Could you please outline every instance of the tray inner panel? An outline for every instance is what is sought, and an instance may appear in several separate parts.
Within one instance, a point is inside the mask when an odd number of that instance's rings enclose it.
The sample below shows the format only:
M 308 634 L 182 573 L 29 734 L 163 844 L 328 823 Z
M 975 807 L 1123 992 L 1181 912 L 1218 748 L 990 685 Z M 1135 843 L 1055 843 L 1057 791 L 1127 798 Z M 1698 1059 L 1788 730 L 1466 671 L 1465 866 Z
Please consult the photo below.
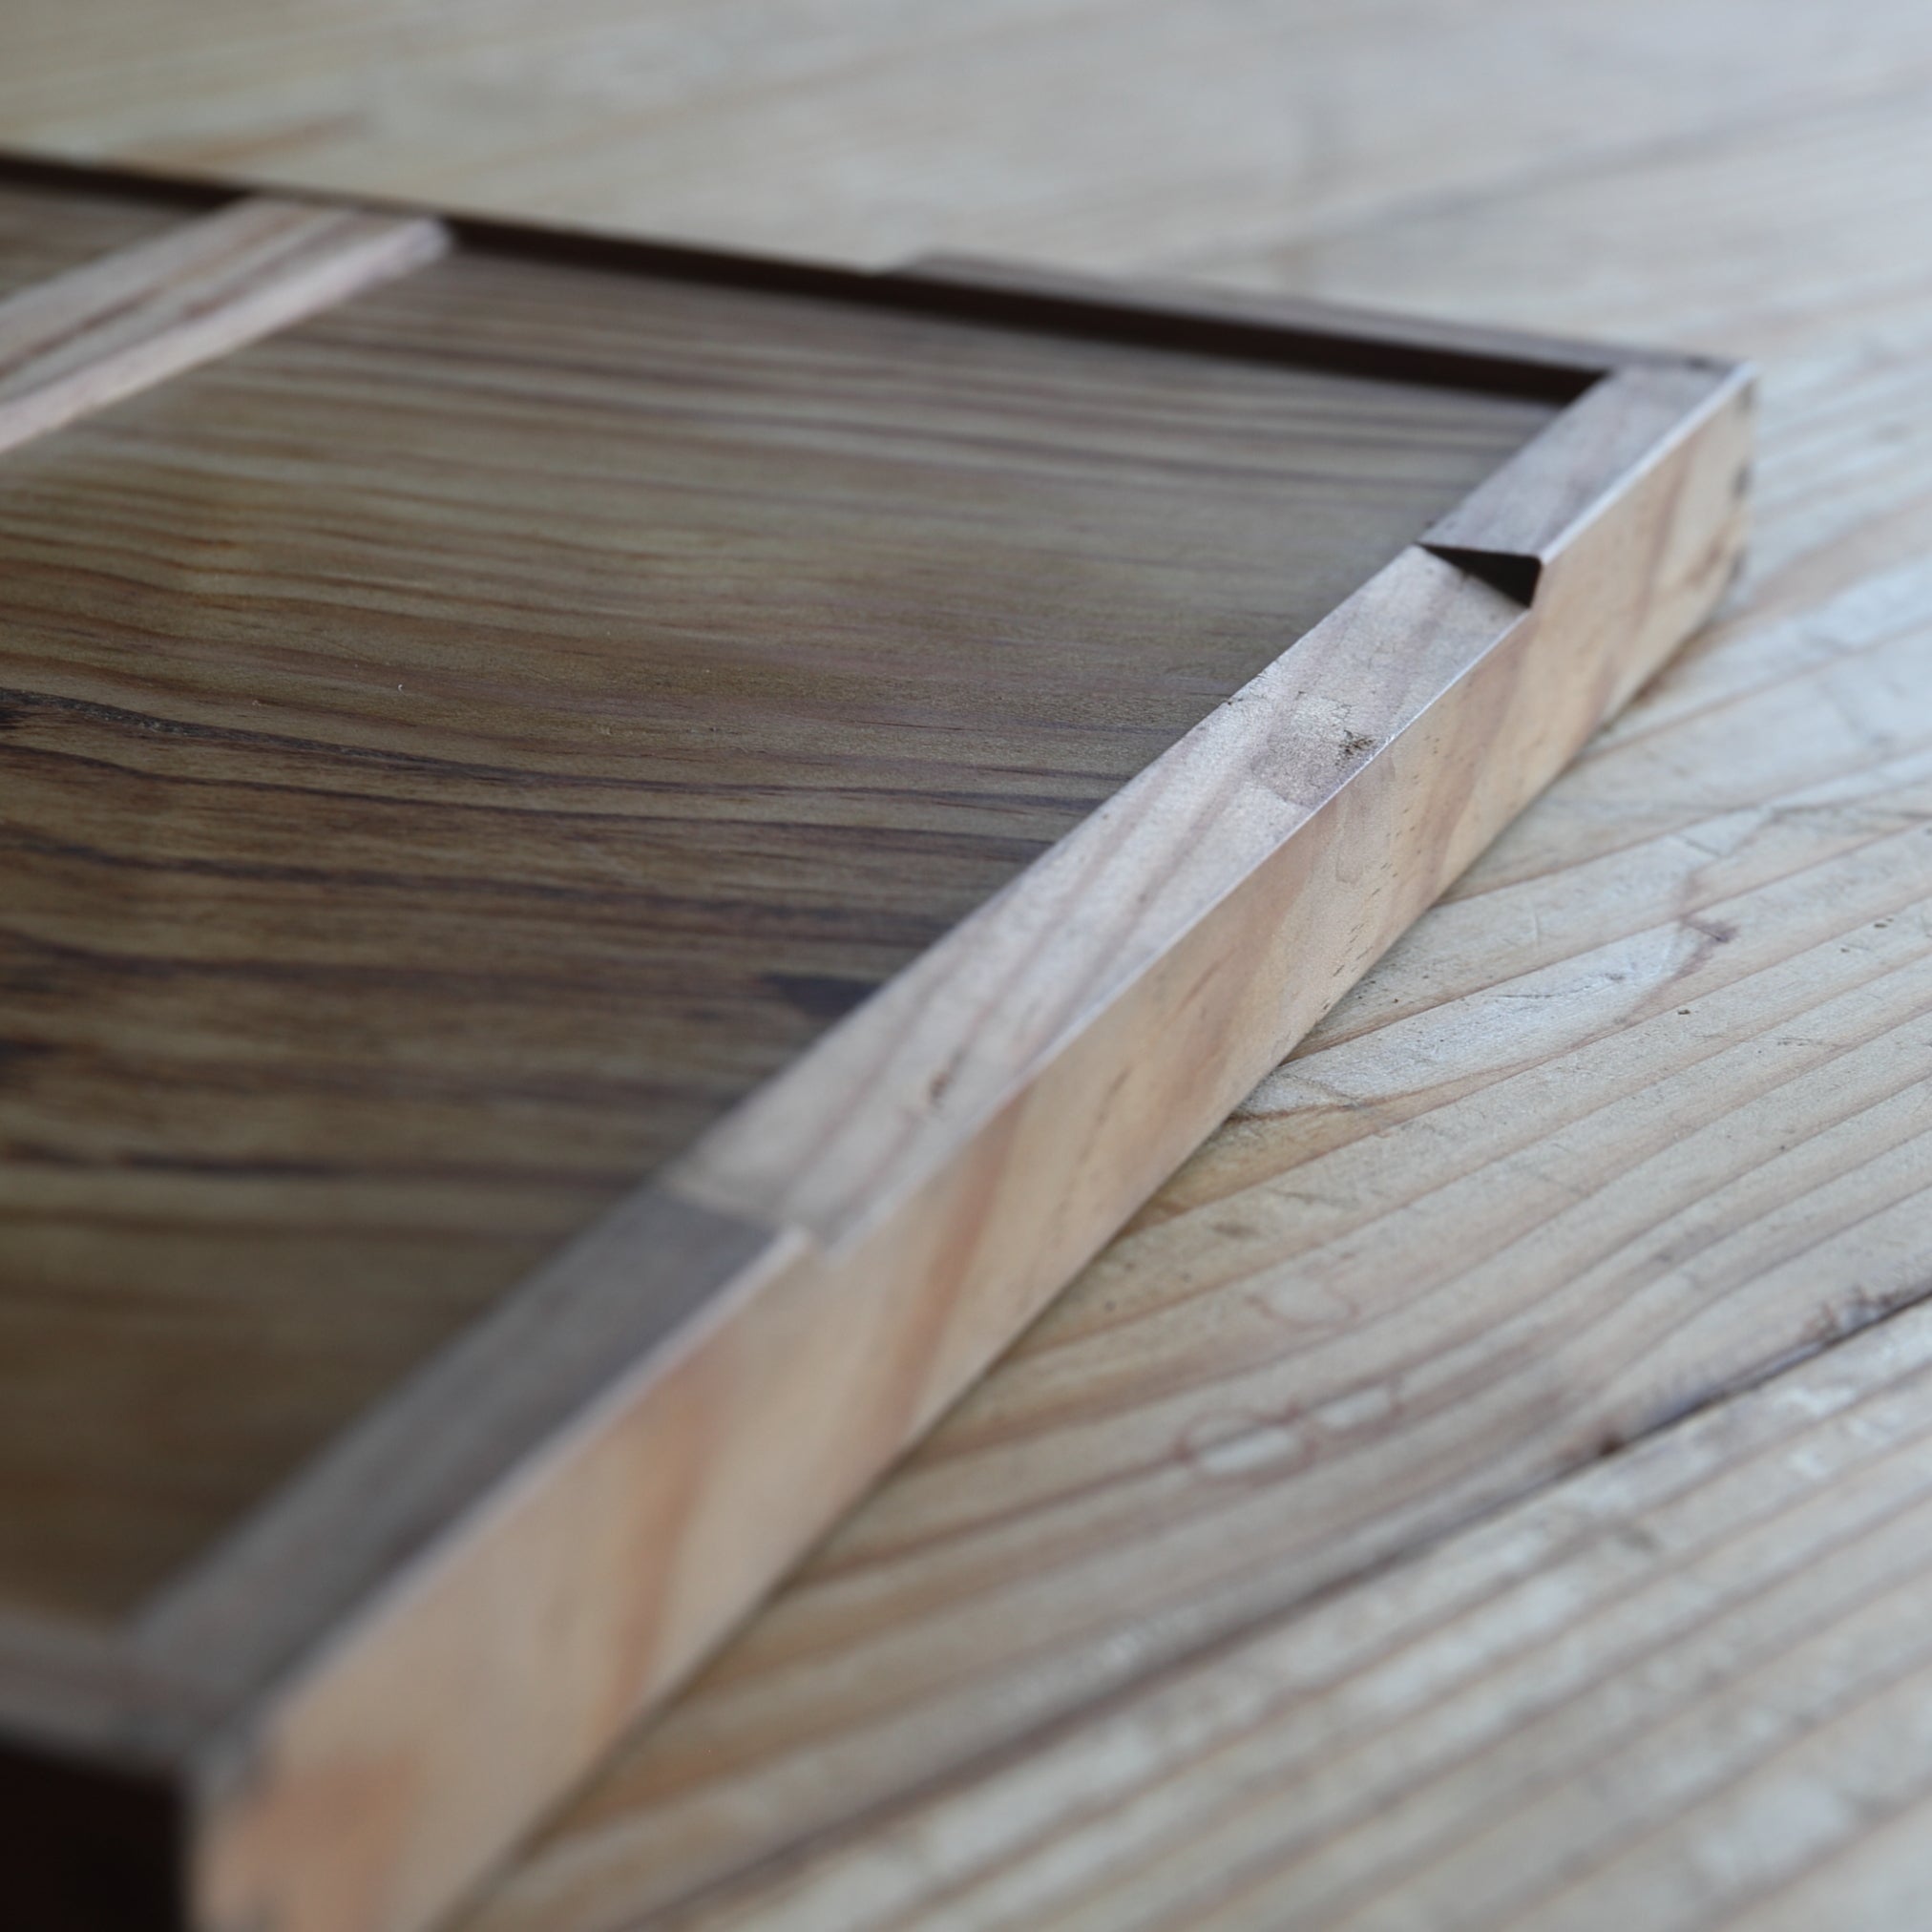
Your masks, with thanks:
M 1548 420 L 1542 403 L 1078 340 L 472 249 L 0 460 L 0 1599 L 105 1620 L 126 1613 L 426 1354 L 1001 885 L 1333 606 Z M 0 196 L 0 275 L 58 265 L 58 237 L 28 244 Z M 129 240 L 96 208 L 88 245 Z

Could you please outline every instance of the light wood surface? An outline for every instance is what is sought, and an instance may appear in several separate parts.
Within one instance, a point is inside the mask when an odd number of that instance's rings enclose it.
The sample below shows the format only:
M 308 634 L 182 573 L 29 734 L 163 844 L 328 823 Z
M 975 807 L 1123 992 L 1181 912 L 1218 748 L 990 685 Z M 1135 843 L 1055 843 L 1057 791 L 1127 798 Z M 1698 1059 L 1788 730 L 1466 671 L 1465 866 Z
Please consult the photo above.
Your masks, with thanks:
M 16 10 L 23 58 L 0 74 L 0 129 L 81 150 L 116 148 L 603 220 L 882 259 L 943 244 L 1238 281 L 1586 334 L 1695 341 L 1767 366 L 1754 562 L 1727 617 L 1414 933 L 719 1664 L 500 1885 L 480 1920 L 494 1928 L 630 1927 L 706 1878 L 802 1845 L 888 1830 L 904 1795 L 986 1755 L 1017 1763 L 1074 1712 L 1233 1628 L 1298 1627 L 1298 1607 L 1350 1578 L 1366 1615 L 1388 1559 L 1647 1432 L 1926 1291 L 1922 864 L 1932 545 L 1932 284 L 1921 241 L 1932 220 L 1932 19 L 1908 0 L 1835 12 L 1789 0 L 1363 7 L 1131 5 L 976 10 L 969 30 L 909 8 L 827 17 L 794 7 L 503 6 L 458 41 L 398 8 L 201 5 L 128 16 L 167 78 L 52 6 Z M 1922 1805 L 1816 1853 L 1733 1837 L 1738 1912 L 1763 1924 L 1892 1927 L 1931 1880 Z M 1801 1777 L 1766 1747 L 1755 1781 L 1768 1805 L 1857 1797 L 1862 1755 L 1827 1715 Z M 1668 1898 L 1694 1902 L 1704 1816 L 1636 1793 Z M 1580 1886 L 1562 1923 L 1628 1924 Z M 940 1854 L 899 1839 L 913 1889 Z M 1753 1872 L 1786 1888 L 1742 1904 Z M 180 34 L 182 10 L 222 32 Z
M 902 1809 L 889 1823 L 667 1921 L 690 1932 L 887 1932 L 887 1928 L 1015 1926 L 1131 1932 L 1156 1928 L 1544 1928 L 1637 1924 L 1666 1932 L 1747 1922 L 1812 1927 L 1920 1922 L 1924 1846 L 1907 1850 L 1911 1816 L 1932 1789 L 1932 1311 L 1909 1309 L 1763 1386 L 1637 1444 L 1289 1619 L 1160 1672 L 1013 1760 Z
M 1770 127 L 1848 116 L 1880 99 L 1900 108 L 1932 69 L 1918 0 L 1870 0 L 1842 13 L 1793 0 L 1626 0 L 1609 22 L 1594 0 L 993 0 L 967 10 L 914 0 L 486 0 L 453 9 L 444 0 L 10 0 L 0 82 L 0 127 L 10 138 L 81 158 L 113 157 L 786 252 L 886 262 L 944 247 L 1117 269 L 1242 262 L 1252 274 L 1290 241 L 1373 234 L 1392 211 L 1477 206 L 1541 180 L 1551 194 L 1690 141 L 1774 146 Z M 1917 205 L 1903 178 L 1875 173 L 1858 184 L 1812 171 L 1810 192 L 1844 208 Z M 1525 251 L 1546 291 L 1585 263 L 1556 230 Z M 1522 297 L 1507 290 L 1471 307 L 1472 320 L 1503 321 Z

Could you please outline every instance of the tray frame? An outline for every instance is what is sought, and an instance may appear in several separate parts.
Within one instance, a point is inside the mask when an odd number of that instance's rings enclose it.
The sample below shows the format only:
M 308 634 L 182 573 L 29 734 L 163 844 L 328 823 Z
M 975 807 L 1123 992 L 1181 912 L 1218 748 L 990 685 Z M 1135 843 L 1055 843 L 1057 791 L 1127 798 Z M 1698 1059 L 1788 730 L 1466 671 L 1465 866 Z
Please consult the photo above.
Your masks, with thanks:
M 1547 428 L 1437 524 L 1025 872 L 348 1429 L 245 1522 L 112 1632 L 0 1608 L 0 1807 L 32 1848 L 13 1894 L 49 1922 L 285 1932 L 408 1932 L 449 1905 L 633 1719 L 688 1674 L 844 1506 L 939 1413 L 1716 604 L 1739 557 L 1749 472 L 1751 372 L 1725 362 L 1418 322 L 1312 303 L 1103 283 L 943 259 L 880 274 L 442 216 L 457 242 L 1078 335 L 1534 395 L 1564 406 Z M 0 179 L 159 195 L 192 213 L 248 192 L 246 186 L 0 158 Z M 1347 694 L 1346 730 L 1307 696 Z

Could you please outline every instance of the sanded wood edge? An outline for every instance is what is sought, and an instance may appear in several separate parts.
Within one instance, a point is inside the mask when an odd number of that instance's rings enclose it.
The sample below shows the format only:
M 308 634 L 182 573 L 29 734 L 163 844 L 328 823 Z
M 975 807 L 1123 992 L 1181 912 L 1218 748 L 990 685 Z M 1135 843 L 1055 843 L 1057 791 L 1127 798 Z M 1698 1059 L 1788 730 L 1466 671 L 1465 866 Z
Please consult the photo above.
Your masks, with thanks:
M 1743 387 L 1731 385 L 1552 545 L 1530 609 L 1452 562 L 1413 547 L 1097 815 L 548 1273 L 542 1319 L 519 1300 L 391 1406 L 143 1623 L 142 1646 L 158 1669 L 197 1671 L 205 1693 L 232 1698 L 226 1723 L 196 1757 L 198 1925 L 399 1932 L 440 1911 L 649 1704 L 685 1676 L 820 1531 L 1047 1300 L 1227 1109 L 1470 860 L 1716 601 L 1742 539 L 1736 479 L 1750 444 Z M 542 1417 L 514 1410 L 532 1349 L 555 1327 L 577 1337 Z M 639 1327 L 642 1280 L 668 1289 L 693 1273 L 671 1250 L 689 1234 L 711 1290 Z M 476 1441 L 418 1488 L 410 1470 L 449 1430 Z M 409 1490 L 411 1529 L 397 1542 L 388 1485 Z M 265 1628 L 300 1648 L 272 1659 L 250 1633 Z
M 0 451 L 5 451 L 270 333 L 430 260 L 446 246 L 446 229 L 426 217 L 401 219 L 266 197 L 251 197 L 0 301 Z
M 1599 478 L 1609 472 L 1634 481 L 1717 411 L 1735 404 L 1748 411 L 1754 404 L 1754 374 L 1747 364 L 1659 360 L 1614 370 L 1587 390 L 1549 427 L 1422 535 L 1421 546 L 1475 572 L 1526 602 L 1532 601 L 1542 569 L 1556 558 L 1598 511 Z M 1734 479 L 1740 501 L 1749 487 L 1748 468 Z

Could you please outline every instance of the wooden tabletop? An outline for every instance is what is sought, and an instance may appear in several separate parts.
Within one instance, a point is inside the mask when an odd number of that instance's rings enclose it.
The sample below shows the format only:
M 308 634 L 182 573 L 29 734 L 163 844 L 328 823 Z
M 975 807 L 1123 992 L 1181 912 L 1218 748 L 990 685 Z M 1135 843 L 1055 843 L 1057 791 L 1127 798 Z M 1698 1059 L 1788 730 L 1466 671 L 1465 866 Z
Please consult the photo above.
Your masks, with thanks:
M 974 9 L 769 0 L 496 0 L 494 5 L 23 0 L 5 24 L 0 139 L 867 261 L 959 246 L 1124 272 L 1176 274 L 1757 357 L 1766 395 L 1754 559 L 1725 614 L 1416 929 L 739 1638 L 473 1908 L 468 1932 L 616 1932 L 616 1927 L 1194 1926 L 1908 1926 L 1932 1884 L 1932 14 L 1917 0 L 1627 0 L 1318 6 L 1314 0 L 994 0 Z

